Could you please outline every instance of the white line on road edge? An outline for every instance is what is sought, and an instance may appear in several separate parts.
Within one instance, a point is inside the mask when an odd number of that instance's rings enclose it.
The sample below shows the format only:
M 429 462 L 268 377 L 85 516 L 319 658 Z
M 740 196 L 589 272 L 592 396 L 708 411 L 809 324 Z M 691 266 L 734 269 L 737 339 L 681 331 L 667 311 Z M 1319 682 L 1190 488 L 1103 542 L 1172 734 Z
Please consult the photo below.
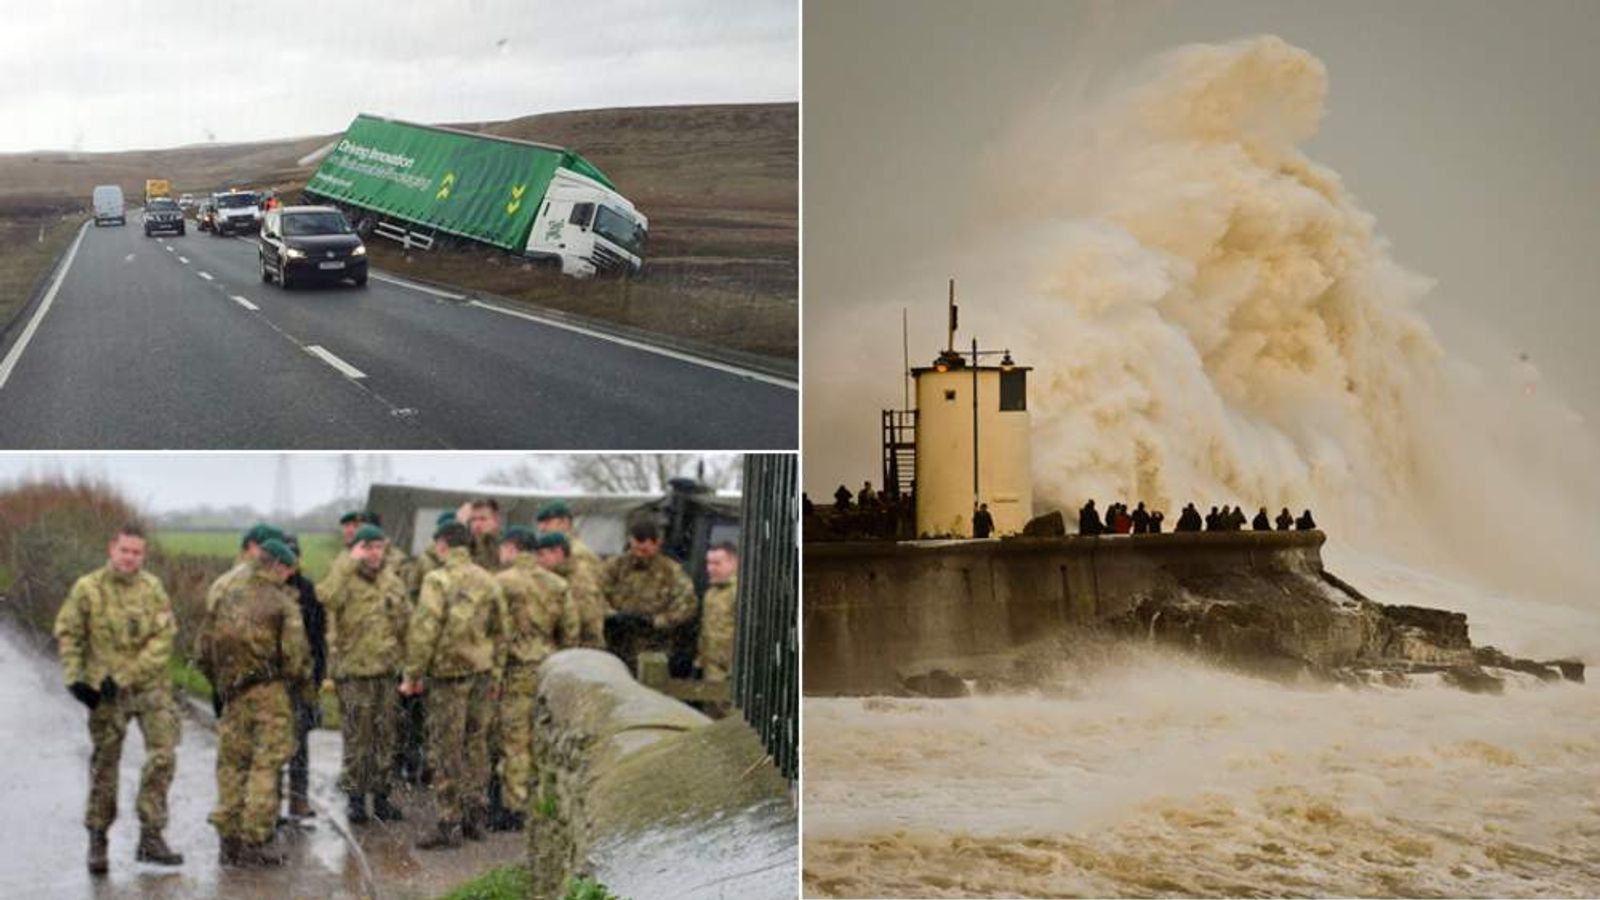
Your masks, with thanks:
M 214 279 L 208 272 L 201 271 L 196 273 L 202 278 L 209 281 Z
M 231 295 L 231 299 L 248 310 L 253 311 L 259 311 L 259 307 L 244 297 L 237 295 Z
M 319 345 L 309 345 L 304 348 L 309 353 L 320 358 L 349 378 L 354 379 L 366 378 L 366 374 Z
M 370 277 L 379 280 L 448 299 L 457 300 L 463 300 L 467 298 L 463 295 L 449 292 L 423 285 L 387 276 L 371 271 Z
M 0 389 L 4 388 L 22 353 L 30 341 L 39 324 L 49 310 L 81 244 L 82 239 L 90 223 L 86 222 L 80 230 L 60 269 L 34 315 L 0 365 Z
M 797 383 L 779 377 L 651 344 L 529 313 L 482 302 L 474 299 L 466 304 L 552 327 L 566 330 L 602 340 L 704 367 L 721 371 L 794 391 L 798 390 Z
M 189 258 L 179 255 L 178 258 L 181 263 L 185 264 L 189 264 Z

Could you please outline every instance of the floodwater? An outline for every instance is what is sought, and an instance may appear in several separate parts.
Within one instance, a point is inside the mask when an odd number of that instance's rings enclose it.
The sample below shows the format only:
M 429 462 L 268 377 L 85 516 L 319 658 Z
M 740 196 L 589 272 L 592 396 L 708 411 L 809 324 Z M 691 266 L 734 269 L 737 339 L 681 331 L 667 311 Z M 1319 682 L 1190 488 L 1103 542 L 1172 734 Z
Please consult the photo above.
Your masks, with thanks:
M 1514 676 L 1503 696 L 1473 695 L 1423 680 L 1407 688 L 1293 687 L 1240 676 L 1137 644 L 1114 663 L 1063 670 L 1060 680 L 1015 694 L 954 699 L 806 698 L 804 884 L 807 896 L 1600 896 L 1600 691 L 1592 685 L 1546 684 Z M 1594 660 L 1600 617 L 1582 609 L 1509 601 L 1395 564 L 1349 557 L 1336 571 L 1380 601 L 1492 611 L 1487 637 L 1513 655 L 1565 648 Z
M 84 865 L 88 837 L 82 825 L 90 747 L 84 709 L 63 690 L 59 664 L 39 654 L 5 628 L 0 628 L 0 758 L 7 760 L 0 781 L 0 846 L 5 850 L 0 872 L 0 897 L 308 898 L 433 897 L 490 868 L 522 860 L 525 847 L 521 833 L 497 835 L 454 851 L 424 853 L 413 848 L 414 840 L 433 825 L 426 798 L 406 792 L 398 798 L 409 819 L 400 825 L 349 827 L 343 820 L 343 800 L 336 787 L 341 749 L 339 734 L 324 729 L 313 733 L 311 748 L 311 799 L 318 814 L 309 827 L 283 830 L 291 862 L 282 868 L 259 870 L 224 869 L 217 864 L 218 840 L 206 818 L 215 803 L 215 737 L 209 726 L 186 716 L 170 800 L 169 845 L 186 856 L 185 865 L 173 869 L 134 862 L 138 830 L 135 800 L 144 751 L 135 725 L 123 747 L 117 821 L 110 832 L 110 874 L 91 879 Z

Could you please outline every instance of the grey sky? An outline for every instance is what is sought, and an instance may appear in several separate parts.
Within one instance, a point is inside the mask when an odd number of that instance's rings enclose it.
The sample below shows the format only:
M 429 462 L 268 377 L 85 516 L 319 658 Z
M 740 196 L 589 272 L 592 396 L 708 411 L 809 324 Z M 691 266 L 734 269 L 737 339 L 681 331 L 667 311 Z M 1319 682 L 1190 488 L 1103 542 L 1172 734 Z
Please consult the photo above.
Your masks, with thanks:
M 986 155 L 1040 107 L 1063 115 L 1153 55 L 1180 45 L 1274 34 L 1317 55 L 1329 70 L 1327 116 L 1305 149 L 1312 159 L 1334 169 L 1376 221 L 1398 263 L 1438 281 L 1421 309 L 1452 352 L 1490 337 L 1487 365 L 1529 351 L 1548 385 L 1570 400 L 1594 428 L 1600 421 L 1600 357 L 1592 347 L 1600 328 L 1600 169 L 1594 153 L 1600 134 L 1600 4 L 1578 0 L 1515 3 L 1457 0 L 1391 2 L 1023 2 L 988 4 L 936 1 L 869 4 L 813 0 L 805 3 L 805 189 L 806 484 L 813 494 L 878 475 L 878 410 L 900 403 L 900 305 L 911 305 L 913 361 L 929 358 L 941 344 L 945 278 L 962 276 L 954 261 Z M 984 316 L 984 283 L 961 281 L 963 337 L 974 328 L 989 344 L 1009 341 L 1006 324 Z M 883 352 L 838 358 L 843 335 L 881 335 Z
M 217 507 L 248 505 L 267 513 L 273 511 L 280 455 L 290 458 L 291 500 L 296 514 L 333 499 L 338 485 L 340 453 L 215 453 L 60 453 L 46 454 L 14 453 L 0 454 L 0 484 L 31 478 L 59 475 L 69 477 L 87 476 L 108 480 L 144 510 L 160 513 L 206 505 Z M 480 486 L 485 475 L 529 461 L 547 467 L 552 478 L 551 489 L 561 489 L 558 457 L 513 453 L 392 453 L 384 454 L 353 454 L 358 480 L 379 469 L 368 464 L 387 460 L 395 482 L 446 488 L 469 488 Z
M 44 4 L 7 3 L 0 38 L 0 152 L 43 149 L 101 151 L 286 137 L 342 130 L 359 111 L 432 122 L 493 120 L 567 109 L 733 102 L 792 101 L 799 99 L 797 0 L 599 0 L 581 3 L 529 2 L 525 0 L 440 0 L 426 3 L 347 0 L 261 4 L 199 0 L 103 3 L 92 0 L 63 0 Z

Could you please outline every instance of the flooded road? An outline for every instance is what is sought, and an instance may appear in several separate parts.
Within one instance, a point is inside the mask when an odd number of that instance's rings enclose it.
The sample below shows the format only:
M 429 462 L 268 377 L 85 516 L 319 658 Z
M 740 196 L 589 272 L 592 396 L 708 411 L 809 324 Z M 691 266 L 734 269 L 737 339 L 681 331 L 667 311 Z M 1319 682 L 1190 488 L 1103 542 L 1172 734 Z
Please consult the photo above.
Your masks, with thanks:
M 444 853 L 420 854 L 411 844 L 432 822 L 425 798 L 410 793 L 398 797 L 408 821 L 392 826 L 362 826 L 352 832 L 343 819 L 344 802 L 336 787 L 341 742 L 338 733 L 321 729 L 311 736 L 311 800 L 318 814 L 308 828 L 285 829 L 289 863 L 280 869 L 243 870 L 218 867 L 218 837 L 206 819 L 215 802 L 215 737 L 204 713 L 185 717 L 171 793 L 167 842 L 186 857 L 182 867 L 168 868 L 134 862 L 138 825 L 134 803 L 145 749 L 134 725 L 123 748 L 117 819 L 110 832 L 110 875 L 92 879 L 84 868 L 88 836 L 82 824 L 90 748 L 84 710 L 62 687 L 59 664 L 0 626 L 0 757 L 7 761 L 0 778 L 0 847 L 6 848 L 0 872 L 0 897 L 283 898 L 433 897 L 487 869 L 522 859 L 522 834 L 492 835 L 489 840 Z

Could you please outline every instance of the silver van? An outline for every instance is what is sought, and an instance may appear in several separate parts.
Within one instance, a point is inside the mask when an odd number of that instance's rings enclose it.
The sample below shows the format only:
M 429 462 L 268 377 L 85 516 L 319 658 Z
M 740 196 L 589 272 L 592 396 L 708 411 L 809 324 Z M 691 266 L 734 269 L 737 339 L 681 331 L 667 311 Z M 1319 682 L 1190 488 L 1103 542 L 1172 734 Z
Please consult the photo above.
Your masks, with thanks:
M 124 226 L 126 222 L 123 193 L 119 185 L 99 185 L 93 189 L 93 200 L 95 223 L 97 227 L 104 222 L 113 222 Z

